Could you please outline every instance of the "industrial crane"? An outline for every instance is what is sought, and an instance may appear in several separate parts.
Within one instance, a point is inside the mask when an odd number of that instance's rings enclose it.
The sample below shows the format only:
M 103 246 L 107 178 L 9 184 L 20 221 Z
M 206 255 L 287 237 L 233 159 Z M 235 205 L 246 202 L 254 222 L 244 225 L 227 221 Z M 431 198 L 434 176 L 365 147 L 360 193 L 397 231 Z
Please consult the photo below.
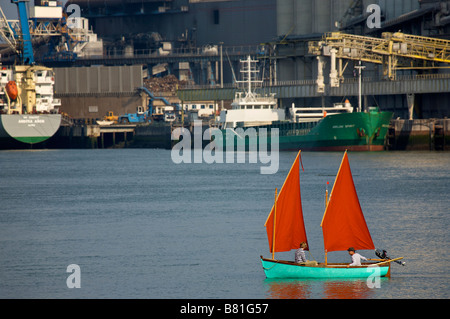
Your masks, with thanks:
M 321 41 L 313 41 L 309 42 L 309 53 L 318 56 L 319 62 L 319 75 L 323 74 L 323 58 L 327 56 L 331 57 L 331 63 L 330 82 L 332 87 L 338 87 L 345 68 L 342 64 L 342 60 L 351 60 L 367 62 L 382 65 L 385 76 L 392 80 L 395 79 L 396 70 L 431 69 L 443 68 L 440 63 L 450 64 L 450 41 L 436 38 L 404 34 L 399 32 L 395 33 L 383 33 L 382 38 L 378 38 L 348 34 L 339 32 L 332 32 L 324 35 Z M 319 92 L 324 89 L 323 78 L 318 81 Z M 337 59 L 339 66 L 337 71 Z
M 16 4 L 18 12 L 19 19 L 20 25 L 21 35 L 19 35 L 20 48 L 19 51 L 20 56 L 21 64 L 31 65 L 35 63 L 33 50 L 32 43 L 31 35 L 28 22 L 27 5 L 26 5 L 30 0 L 9 0 L 13 3 Z

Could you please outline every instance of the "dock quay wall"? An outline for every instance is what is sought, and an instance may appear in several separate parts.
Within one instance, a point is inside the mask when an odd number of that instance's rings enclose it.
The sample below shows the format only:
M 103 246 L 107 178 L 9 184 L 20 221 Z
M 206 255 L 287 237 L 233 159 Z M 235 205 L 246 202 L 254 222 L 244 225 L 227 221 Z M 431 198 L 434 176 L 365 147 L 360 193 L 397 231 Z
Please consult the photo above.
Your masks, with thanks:
M 387 150 L 415 150 L 446 151 L 450 150 L 450 119 L 421 119 L 409 120 L 395 119 L 397 120 L 392 120 L 387 138 Z
M 153 148 L 170 149 L 178 141 L 172 141 L 171 136 L 172 130 L 179 126 L 161 123 L 142 125 L 121 125 L 101 126 L 91 123 L 62 125 L 54 136 L 47 141 L 33 145 L 21 143 L 10 138 L 0 140 L 0 149 L 75 149 L 128 148 Z M 389 132 L 386 138 L 386 151 L 450 151 L 450 119 L 420 119 L 412 120 L 396 119 L 391 121 Z M 192 134 L 194 126 L 185 126 Z M 202 134 L 209 127 L 205 124 L 202 128 Z
M 56 136 L 50 140 L 59 140 L 56 146 L 64 148 L 154 148 L 171 149 L 176 141 L 171 141 L 171 131 L 179 126 L 162 123 L 156 123 L 148 125 L 116 125 L 105 127 L 101 127 L 97 125 L 82 125 L 61 127 Z M 386 138 L 386 150 L 391 151 L 411 151 L 415 150 L 430 151 L 450 151 L 450 119 L 417 119 L 413 120 L 395 119 L 391 121 L 389 132 Z M 204 125 L 202 128 L 202 133 L 209 127 Z M 192 132 L 193 128 L 192 126 L 185 127 Z
M 135 129 L 135 135 L 130 147 L 139 148 L 154 148 L 171 149 L 172 145 L 171 137 L 172 127 L 169 125 L 147 125 L 143 126 L 137 126 Z
M 178 141 L 172 141 L 171 137 L 172 131 L 181 125 L 173 125 L 166 123 L 140 124 L 131 124 L 125 125 L 119 124 L 106 126 L 94 125 L 89 120 L 88 124 L 78 124 L 61 126 L 57 133 L 52 138 L 45 142 L 40 144 L 40 148 L 132 148 L 150 148 L 171 149 L 173 145 Z M 193 135 L 194 127 L 191 125 L 184 125 Z M 204 124 L 201 129 L 202 135 L 210 127 Z M 202 147 L 210 143 L 207 141 L 202 141 Z

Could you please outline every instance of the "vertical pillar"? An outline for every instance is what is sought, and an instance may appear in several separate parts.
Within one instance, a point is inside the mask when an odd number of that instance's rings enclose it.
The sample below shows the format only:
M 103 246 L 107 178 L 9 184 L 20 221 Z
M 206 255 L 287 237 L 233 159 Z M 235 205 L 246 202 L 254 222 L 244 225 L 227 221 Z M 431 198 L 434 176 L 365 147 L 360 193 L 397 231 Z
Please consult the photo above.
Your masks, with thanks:
M 407 94 L 407 102 L 408 108 L 409 120 L 413 120 L 414 106 L 415 99 L 415 95 L 414 93 L 411 93 Z
M 339 84 L 338 74 L 336 66 L 336 55 L 337 51 L 334 47 L 330 50 L 331 54 L 331 60 L 330 79 L 330 86 L 333 87 L 339 87 L 340 82 Z

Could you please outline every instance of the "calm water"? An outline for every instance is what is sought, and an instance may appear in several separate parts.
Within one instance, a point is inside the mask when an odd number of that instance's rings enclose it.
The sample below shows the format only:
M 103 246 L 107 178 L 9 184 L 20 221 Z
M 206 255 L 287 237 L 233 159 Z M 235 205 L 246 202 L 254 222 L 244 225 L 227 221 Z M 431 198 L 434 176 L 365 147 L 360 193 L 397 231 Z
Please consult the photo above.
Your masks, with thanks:
M 280 171 L 275 175 L 260 175 L 261 164 L 173 164 L 168 150 L 132 150 L 113 150 L 1 151 L 0 159 L 0 298 L 319 298 L 450 298 L 448 235 L 450 198 L 450 153 L 407 152 L 371 153 L 350 153 L 349 157 L 360 201 L 375 244 L 379 248 L 386 249 L 392 257 L 404 256 L 407 266 L 392 265 L 392 279 L 382 279 L 380 289 L 369 289 L 364 280 L 266 280 L 259 259 L 259 255 L 270 256 L 264 225 L 273 201 L 275 187 L 280 188 L 295 157 L 296 153 L 280 153 Z M 301 173 L 303 207 L 312 256 L 323 262 L 323 244 L 320 223 L 323 213 L 326 181 L 333 182 L 343 153 L 304 153 L 302 155 L 305 171 Z M 68 289 L 66 267 L 75 263 L 81 268 L 81 289 Z M 329 253 L 329 261 L 349 262 L 348 253 Z M 277 254 L 278 259 L 293 259 L 293 252 Z M 376 258 L 372 251 L 361 251 L 364 256 Z

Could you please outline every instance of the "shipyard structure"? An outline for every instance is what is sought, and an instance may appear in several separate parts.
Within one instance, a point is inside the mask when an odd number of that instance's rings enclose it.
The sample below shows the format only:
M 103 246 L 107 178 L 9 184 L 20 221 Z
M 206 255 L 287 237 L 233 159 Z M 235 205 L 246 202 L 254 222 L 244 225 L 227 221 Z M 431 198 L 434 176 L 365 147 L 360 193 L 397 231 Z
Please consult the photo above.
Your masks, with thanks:
M 326 109 L 339 104 L 351 105 L 358 112 L 373 110 L 392 113 L 392 121 L 385 145 L 393 145 L 416 134 L 426 136 L 429 149 L 446 149 L 446 133 L 450 130 L 447 118 L 450 112 L 450 1 L 426 0 L 165 0 L 69 0 L 64 3 L 38 0 L 29 3 L 30 27 L 37 62 L 53 69 L 55 74 L 55 97 L 61 101 L 60 112 L 66 114 L 72 136 L 76 125 L 106 123 L 133 124 L 132 115 L 144 117 L 139 123 L 152 123 L 151 134 L 165 130 L 163 123 L 184 123 L 195 118 L 206 119 L 206 124 L 220 123 L 220 112 L 232 108 L 232 102 L 238 92 L 242 91 L 241 62 L 250 56 L 259 62 L 259 85 L 254 88 L 257 94 L 275 96 L 280 110 L 284 109 L 286 116 L 296 108 Z M 11 64 L 15 54 L 6 48 L 1 51 L 3 65 Z M 82 135 L 99 134 L 102 128 L 80 130 Z M 136 130 L 127 132 L 136 137 Z

